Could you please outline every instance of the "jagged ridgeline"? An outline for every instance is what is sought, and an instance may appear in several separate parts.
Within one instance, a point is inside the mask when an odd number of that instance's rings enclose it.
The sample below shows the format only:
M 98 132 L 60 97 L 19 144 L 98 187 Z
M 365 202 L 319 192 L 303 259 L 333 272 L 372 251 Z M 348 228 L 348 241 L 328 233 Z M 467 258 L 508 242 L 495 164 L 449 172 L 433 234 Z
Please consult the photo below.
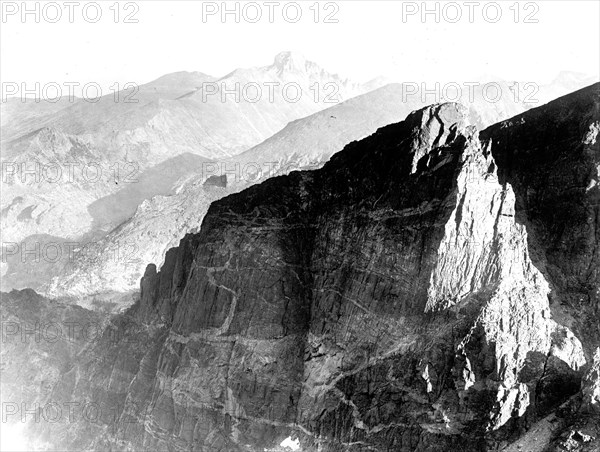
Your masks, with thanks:
M 321 169 L 274 178 L 211 204 L 199 233 L 187 235 L 167 256 L 160 272 L 151 264 L 142 279 L 140 300 L 124 314 L 115 317 L 97 339 L 49 379 L 51 390 L 34 394 L 39 402 L 93 400 L 105 415 L 92 422 L 33 423 L 27 432 L 38 442 L 76 450 L 279 451 L 287 438 L 302 451 L 475 451 L 498 450 L 556 450 L 568 443 L 588 452 L 600 449 L 600 398 L 599 247 L 600 84 L 596 84 L 479 132 L 467 122 L 467 112 L 457 104 L 436 105 L 413 112 L 403 122 L 385 127 L 366 139 L 349 144 Z M 3 390 L 22 399 L 17 383 Z M 15 304 L 12 316 L 24 315 Z

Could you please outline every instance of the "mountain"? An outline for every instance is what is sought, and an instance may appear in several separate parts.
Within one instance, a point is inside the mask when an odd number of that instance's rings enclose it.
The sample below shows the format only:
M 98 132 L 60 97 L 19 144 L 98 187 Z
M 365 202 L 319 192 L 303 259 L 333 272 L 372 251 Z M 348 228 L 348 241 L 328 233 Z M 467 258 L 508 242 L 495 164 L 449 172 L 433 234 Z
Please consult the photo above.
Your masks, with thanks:
M 153 164 L 179 153 L 188 152 L 212 159 L 234 155 L 255 145 L 282 129 L 290 121 L 310 114 L 364 92 L 361 85 L 332 74 L 292 52 L 282 52 L 276 56 L 272 65 L 256 68 L 238 69 L 219 79 L 200 73 L 177 73 L 167 75 L 147 84 L 121 91 L 118 96 L 112 93 L 95 100 L 76 99 L 67 107 L 40 117 L 35 117 L 35 121 L 7 121 L 3 135 L 3 148 L 6 159 L 20 157 L 37 135 L 49 129 L 84 140 L 89 148 L 96 150 L 95 157 L 113 162 L 125 157 L 142 165 Z M 25 102 L 25 106 L 32 107 L 31 102 Z M 333 94 L 326 99 L 325 92 Z
M 198 233 L 185 235 L 179 246 L 168 251 L 161 271 L 149 264 L 141 281 L 141 297 L 128 311 L 112 318 L 109 326 L 60 374 L 49 396 L 42 397 L 37 386 L 27 386 L 39 402 L 93 401 L 100 414 L 91 423 L 77 407 L 73 418 L 28 423 L 28 438 L 59 448 L 106 450 L 177 450 L 244 451 L 283 450 L 290 445 L 301 451 L 443 451 L 520 450 L 525 444 L 539 450 L 597 451 L 600 444 L 598 381 L 600 353 L 598 237 L 595 232 L 599 223 L 600 83 L 477 132 L 465 107 L 451 103 L 428 106 L 360 141 L 350 143 L 319 170 L 299 171 L 273 178 L 212 203 Z M 19 400 L 21 390 L 12 386 L 4 396 Z
M 545 103 L 574 91 L 598 82 L 599 80 L 598 76 L 591 76 L 586 74 L 570 71 L 562 71 L 550 82 L 539 86 L 539 92 L 534 95 L 541 103 Z
M 248 149 L 279 131 L 289 122 L 313 113 L 364 91 L 362 86 L 329 72 L 291 52 L 284 52 L 276 56 L 272 65 L 249 69 L 239 69 L 220 79 L 198 72 L 169 74 L 142 86 L 106 95 L 93 102 L 88 99 L 60 99 L 58 103 L 10 100 L 2 104 L 3 129 L 2 140 L 3 189 L 1 222 L 5 240 L 27 250 L 47 243 L 36 241 L 36 237 L 51 237 L 82 244 L 102 236 L 130 218 L 141 203 L 154 197 L 173 194 L 180 179 L 185 179 L 209 159 L 228 157 Z M 2 261 L 3 274 L 13 275 L 20 270 L 14 266 L 10 271 L 4 255 Z M 255 101 L 247 88 L 260 88 L 261 98 Z M 164 167 L 169 168 L 167 177 L 163 180 Z

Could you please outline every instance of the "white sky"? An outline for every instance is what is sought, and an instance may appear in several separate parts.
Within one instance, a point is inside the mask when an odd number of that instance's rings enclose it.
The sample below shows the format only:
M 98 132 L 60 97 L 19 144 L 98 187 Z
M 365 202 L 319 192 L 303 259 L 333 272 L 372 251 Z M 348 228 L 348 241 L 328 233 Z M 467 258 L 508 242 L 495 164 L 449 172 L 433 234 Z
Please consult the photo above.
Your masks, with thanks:
M 283 50 L 297 50 L 330 71 L 362 81 L 381 75 L 404 81 L 471 81 L 488 74 L 519 81 L 545 82 L 551 80 L 563 69 L 595 75 L 600 71 L 600 1 L 556 1 L 519 2 L 519 23 L 514 22 L 514 0 L 500 1 L 502 17 L 494 24 L 484 19 L 483 6 L 493 2 L 480 1 L 474 10 L 474 23 L 469 23 L 469 6 L 464 2 L 454 2 L 464 15 L 456 24 L 441 19 L 439 24 L 431 14 L 423 24 L 418 14 L 402 19 L 402 8 L 421 7 L 421 2 L 383 1 L 338 1 L 337 23 L 323 23 L 326 2 L 320 4 L 320 23 L 314 23 L 312 5 L 314 0 L 301 2 L 303 17 L 296 23 L 288 23 L 282 16 L 284 1 L 275 9 L 274 23 L 268 23 L 269 6 L 256 1 L 264 16 L 258 23 L 234 23 L 234 15 L 223 24 L 217 14 L 202 21 L 202 1 L 138 1 L 137 23 L 122 23 L 126 1 L 120 4 L 120 23 L 114 23 L 111 1 L 100 1 L 103 15 L 97 23 L 86 22 L 82 14 L 83 1 L 74 9 L 74 23 L 69 23 L 66 2 L 55 2 L 64 9 L 58 23 L 49 23 L 44 18 L 54 18 L 55 10 L 48 6 L 39 23 L 35 23 L 35 15 L 28 15 L 24 24 L 19 14 L 2 16 L 0 50 L 0 75 L 3 82 L 49 83 L 78 82 L 82 84 L 93 81 L 105 86 L 129 81 L 141 84 L 167 73 L 183 70 L 200 71 L 217 76 L 223 75 L 238 67 L 270 65 L 275 54 Z M 539 23 L 524 23 L 525 16 L 532 12 Z M 457 11 L 446 5 L 446 16 L 452 19 Z M 43 9 L 45 2 L 29 2 L 30 9 L 39 3 Z M 4 2 L 4 9 L 10 3 L 20 8 L 21 2 Z M 495 10 L 489 6 L 488 16 L 493 18 Z M 436 2 L 428 2 L 428 8 L 434 8 Z M 254 10 L 247 9 L 248 15 L 254 16 Z M 440 2 L 440 10 L 448 2 Z M 87 12 L 93 18 L 93 8 Z

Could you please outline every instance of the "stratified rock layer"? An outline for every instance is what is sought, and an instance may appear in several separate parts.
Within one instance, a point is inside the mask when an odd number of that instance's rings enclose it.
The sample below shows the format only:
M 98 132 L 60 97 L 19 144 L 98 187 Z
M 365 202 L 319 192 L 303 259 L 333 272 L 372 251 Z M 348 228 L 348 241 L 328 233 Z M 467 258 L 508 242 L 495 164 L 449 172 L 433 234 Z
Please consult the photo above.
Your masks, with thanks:
M 351 143 L 321 170 L 274 178 L 211 204 L 199 233 L 184 237 L 179 247 L 169 251 L 160 272 L 151 264 L 142 280 L 140 301 L 124 316 L 116 318 L 87 358 L 82 356 L 55 387 L 53 397 L 94 400 L 108 415 L 93 424 L 63 422 L 38 426 L 37 437 L 65 447 L 116 450 L 152 450 L 253 451 L 275 449 L 288 436 L 298 440 L 303 451 L 481 451 L 509 447 L 531 424 L 552 414 L 560 405 L 585 392 L 586 409 L 594 405 L 593 355 L 599 333 L 593 295 L 597 293 L 598 156 L 597 125 L 599 98 L 597 84 L 485 131 L 480 135 L 466 120 L 467 111 L 455 104 L 436 105 L 413 113 L 402 123 L 388 126 L 362 141 Z M 567 191 L 543 184 L 561 170 L 577 184 Z M 578 318 L 565 305 L 573 304 L 572 294 L 589 296 L 579 302 L 588 318 Z M 115 329 L 122 344 L 108 341 Z M 578 392 L 585 373 L 584 392 Z

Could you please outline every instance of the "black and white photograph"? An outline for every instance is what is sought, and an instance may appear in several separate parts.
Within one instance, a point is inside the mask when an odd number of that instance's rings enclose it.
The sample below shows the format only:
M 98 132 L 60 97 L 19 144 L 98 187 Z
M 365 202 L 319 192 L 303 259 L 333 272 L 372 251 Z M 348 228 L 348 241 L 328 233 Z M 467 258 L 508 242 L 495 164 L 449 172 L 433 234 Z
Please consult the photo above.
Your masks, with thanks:
M 204 1 L 196 0 L 0 1 L 0 452 L 600 452 L 600 0 L 403 1 L 391 0 Z

